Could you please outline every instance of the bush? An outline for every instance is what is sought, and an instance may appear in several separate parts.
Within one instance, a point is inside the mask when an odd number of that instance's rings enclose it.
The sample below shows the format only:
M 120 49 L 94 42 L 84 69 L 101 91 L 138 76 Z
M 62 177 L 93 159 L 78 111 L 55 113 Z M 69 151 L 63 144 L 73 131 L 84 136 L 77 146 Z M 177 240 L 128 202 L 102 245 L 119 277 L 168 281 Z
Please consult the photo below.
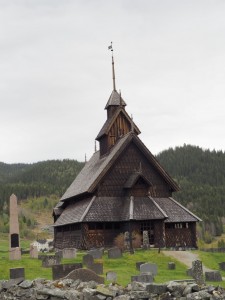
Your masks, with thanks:
M 218 248 L 225 248 L 225 242 L 222 238 L 221 240 L 218 240 Z
M 114 240 L 114 245 L 121 249 L 121 251 L 127 250 L 127 248 L 129 248 L 129 241 L 127 241 L 128 247 L 127 246 L 126 248 L 125 237 L 124 239 L 125 234 L 124 233 L 120 233 Z M 134 249 L 139 248 L 141 247 L 142 241 L 142 237 L 138 232 L 134 231 L 132 233 L 132 245 Z

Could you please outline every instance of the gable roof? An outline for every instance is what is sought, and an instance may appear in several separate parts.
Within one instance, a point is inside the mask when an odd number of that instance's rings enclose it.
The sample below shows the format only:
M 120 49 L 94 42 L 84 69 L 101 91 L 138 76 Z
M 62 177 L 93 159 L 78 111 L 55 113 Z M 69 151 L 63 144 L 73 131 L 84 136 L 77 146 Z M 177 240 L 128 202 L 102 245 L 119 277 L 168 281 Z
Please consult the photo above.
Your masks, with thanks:
M 121 96 L 116 90 L 113 90 L 105 107 L 106 110 L 109 106 L 120 106 L 122 103 L 122 106 L 126 106 L 126 103 Z
M 100 157 L 100 151 L 95 152 L 91 158 L 85 165 L 74 181 L 72 183 L 62 197 L 61 200 L 64 201 L 73 197 L 86 193 L 93 193 L 98 184 L 103 177 L 108 171 L 129 143 L 134 142 L 141 150 L 145 154 L 147 158 L 160 174 L 169 185 L 174 192 L 180 189 L 177 184 L 161 166 L 159 163 L 151 153 L 141 141 L 135 133 L 129 132 L 118 140 L 117 142 L 108 154 L 104 156 Z
M 108 134 L 109 131 L 111 127 L 115 121 L 119 114 L 123 114 L 126 120 L 131 124 L 133 122 L 126 111 L 125 111 L 122 106 L 121 108 L 118 108 L 116 112 L 110 117 L 108 118 L 101 129 L 96 138 L 96 140 L 99 140 L 103 135 Z M 140 134 L 141 132 L 135 123 L 133 123 L 134 129 L 134 131 L 137 133 L 135 134 Z

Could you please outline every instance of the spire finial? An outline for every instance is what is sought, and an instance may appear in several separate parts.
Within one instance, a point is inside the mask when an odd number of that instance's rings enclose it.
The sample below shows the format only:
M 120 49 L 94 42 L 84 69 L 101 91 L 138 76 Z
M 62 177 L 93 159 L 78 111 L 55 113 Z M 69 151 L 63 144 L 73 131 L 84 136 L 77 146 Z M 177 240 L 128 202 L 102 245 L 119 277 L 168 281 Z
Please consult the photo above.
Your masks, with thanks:
M 112 71 L 113 85 L 113 90 L 116 91 L 115 78 L 115 74 L 114 61 L 113 52 L 112 41 L 110 46 L 108 46 L 109 51 L 110 49 L 112 53 Z

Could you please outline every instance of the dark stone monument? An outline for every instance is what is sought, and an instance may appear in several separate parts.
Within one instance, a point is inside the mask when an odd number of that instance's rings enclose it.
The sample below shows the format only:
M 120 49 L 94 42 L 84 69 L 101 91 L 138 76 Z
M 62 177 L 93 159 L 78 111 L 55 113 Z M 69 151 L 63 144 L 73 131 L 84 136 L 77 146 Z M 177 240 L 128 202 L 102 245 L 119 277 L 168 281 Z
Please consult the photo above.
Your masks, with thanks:
M 168 269 L 171 270 L 175 270 L 176 268 L 176 266 L 174 262 L 169 262 L 168 265 Z
M 89 264 L 88 268 L 96 273 L 96 274 L 101 275 L 103 274 L 103 264 L 101 263 L 94 263 L 90 265 Z
M 218 282 L 222 281 L 222 277 L 219 271 L 207 271 L 209 272 L 205 272 L 205 277 L 206 281 Z
M 225 270 L 225 262 L 221 262 L 220 264 L 219 262 L 219 266 L 221 270 Z
M 115 247 L 108 250 L 108 258 L 113 259 L 121 258 L 122 257 L 122 253 L 120 249 L 117 247 Z
M 200 260 L 196 260 L 192 262 L 192 275 L 198 285 L 200 285 L 204 284 L 203 270 L 202 263 Z
M 93 264 L 94 263 L 94 259 L 92 255 L 88 254 L 87 254 L 83 256 L 83 264 L 87 266 L 87 267 Z
M 82 268 L 82 263 L 77 263 L 73 264 L 69 264 L 53 265 L 52 268 L 52 276 L 53 280 L 56 280 L 64 277 L 68 275 L 71 271 Z
M 71 279 L 75 281 L 75 280 L 79 279 L 84 282 L 94 281 L 100 284 L 104 284 L 104 278 L 99 276 L 94 272 L 92 270 L 86 269 L 78 269 L 71 272 L 65 277 L 63 278 L 67 279 Z
M 25 277 L 25 269 L 23 268 L 10 268 L 10 279 L 18 279 L 22 278 L 24 281 Z

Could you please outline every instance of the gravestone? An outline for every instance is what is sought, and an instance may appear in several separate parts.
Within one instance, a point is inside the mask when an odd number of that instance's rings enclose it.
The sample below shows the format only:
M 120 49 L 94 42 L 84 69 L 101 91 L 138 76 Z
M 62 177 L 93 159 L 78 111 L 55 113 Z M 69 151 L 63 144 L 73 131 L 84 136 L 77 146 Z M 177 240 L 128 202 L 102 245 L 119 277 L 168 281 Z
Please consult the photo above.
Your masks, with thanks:
M 17 198 L 13 193 L 10 197 L 9 206 L 9 253 L 9 259 L 12 260 L 20 260 L 21 258 L 21 253 L 19 237 L 19 228 L 18 215 Z
M 52 267 L 54 265 L 59 265 L 61 260 L 60 258 L 54 255 L 48 255 L 47 257 L 47 255 L 43 257 L 42 262 L 42 267 L 48 268 L 46 267 Z
M 103 274 L 103 264 L 101 263 L 94 263 L 90 265 L 89 264 L 88 268 L 96 273 L 96 274 L 101 275 Z
M 104 284 L 104 278 L 97 275 L 96 273 L 89 269 L 76 269 L 68 274 L 64 279 L 70 279 L 74 280 L 74 281 L 79 279 L 80 280 L 84 282 L 94 281 L 100 284 Z
M 42 254 L 38 254 L 38 258 L 39 260 L 43 260 L 46 256 L 47 255 Z
M 150 273 L 154 276 L 157 275 L 157 270 L 158 268 L 156 264 L 150 263 L 145 263 L 141 265 L 140 266 L 140 271 L 141 275 L 143 273 Z
M 148 231 L 143 231 L 143 249 L 147 250 L 148 249 L 150 248 L 149 240 Z
M 87 267 L 93 264 L 94 263 L 94 259 L 92 255 L 88 254 L 87 254 L 83 256 L 83 264 L 87 266 Z
M 131 282 L 137 281 L 136 282 L 148 283 L 152 283 L 154 280 L 154 276 L 151 274 L 140 274 L 142 275 L 137 275 L 131 276 Z
M 74 248 L 64 248 L 62 252 L 62 257 L 66 259 L 68 259 L 75 258 L 76 256 L 76 249 Z
M 109 281 L 113 283 L 116 283 L 117 279 L 117 273 L 112 271 L 110 271 L 106 273 L 106 277 L 107 281 Z
M 62 278 L 66 276 L 72 271 L 76 269 L 78 269 L 82 268 L 82 263 L 77 263 L 73 264 L 69 264 L 53 265 L 52 268 L 52 276 L 53 280 L 56 280 Z
M 90 250 L 86 253 L 89 254 L 95 259 L 101 259 L 103 255 L 103 249 L 92 249 L 94 250 Z
M 139 272 L 140 270 L 140 265 L 144 264 L 146 262 L 136 262 L 136 268 Z
M 56 252 L 55 255 L 56 256 L 58 256 L 61 260 L 63 257 L 63 252 L 64 251 L 60 250 Z
M 206 281 L 218 282 L 222 281 L 222 277 L 219 271 L 207 271 L 209 272 L 205 272 L 205 277 Z
M 16 279 L 20 278 L 24 280 L 25 278 L 25 269 L 23 268 L 10 268 L 10 279 Z
M 220 264 L 219 262 L 219 266 L 221 270 L 225 270 L 225 262 L 221 262 Z
M 37 246 L 30 245 L 30 257 L 33 258 L 38 258 L 38 250 Z
M 120 258 L 122 257 L 122 253 L 120 249 L 117 247 L 113 247 L 115 248 L 108 249 L 108 258 L 115 259 Z
M 187 276 L 193 277 L 193 275 L 192 268 L 188 268 L 186 272 Z
M 124 234 L 124 249 L 129 250 L 130 248 L 130 244 L 129 233 L 127 230 Z
M 21 249 L 17 247 L 18 248 L 11 248 L 9 251 L 9 259 L 12 260 L 20 260 L 21 258 Z
M 200 260 L 196 260 L 192 262 L 192 275 L 198 285 L 200 285 L 204 284 L 203 270 L 202 263 Z
M 176 268 L 176 266 L 174 262 L 169 262 L 168 265 L 168 269 L 171 270 L 175 270 Z

